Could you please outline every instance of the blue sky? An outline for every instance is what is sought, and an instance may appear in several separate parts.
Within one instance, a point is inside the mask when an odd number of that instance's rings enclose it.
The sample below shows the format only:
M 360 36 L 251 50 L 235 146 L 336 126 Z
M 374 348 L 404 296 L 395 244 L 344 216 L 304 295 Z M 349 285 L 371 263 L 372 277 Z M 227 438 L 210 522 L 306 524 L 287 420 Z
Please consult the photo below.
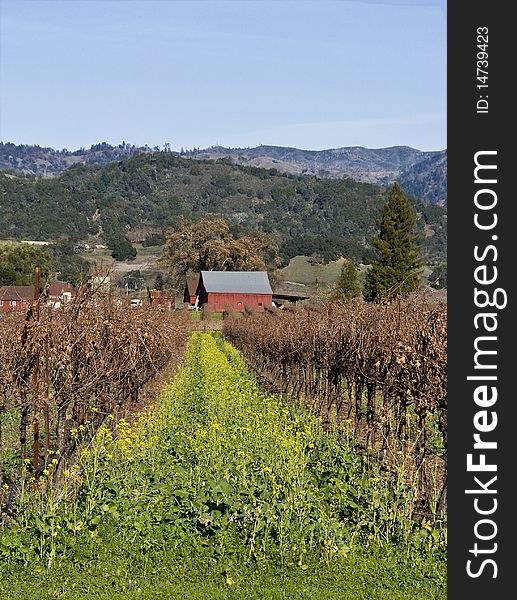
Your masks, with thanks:
M 244 147 L 268 144 L 316 149 L 356 145 L 374 148 L 405 144 L 426 151 L 446 148 L 446 18 L 443 0 L 327 1 L 280 0 L 276 1 L 70 0 L 0 0 L 0 140 L 72 149 L 101 142 L 159 146 L 169 142 L 174 149 L 219 145 Z

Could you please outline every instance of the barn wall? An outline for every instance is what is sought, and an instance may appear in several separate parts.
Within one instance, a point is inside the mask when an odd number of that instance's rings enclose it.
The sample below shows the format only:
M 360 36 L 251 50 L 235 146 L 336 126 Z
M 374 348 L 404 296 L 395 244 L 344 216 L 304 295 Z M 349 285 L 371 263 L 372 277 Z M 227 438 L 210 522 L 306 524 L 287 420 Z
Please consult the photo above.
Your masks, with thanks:
M 248 305 L 259 311 L 263 311 L 265 306 L 272 306 L 272 294 L 243 294 L 215 293 L 209 292 L 207 302 L 211 309 L 215 311 L 223 311 L 227 305 L 235 310 L 244 311 L 245 306 Z
M 183 298 L 183 302 L 187 304 L 194 305 L 196 301 L 196 294 L 190 294 L 190 291 L 188 287 L 189 286 L 185 286 Z

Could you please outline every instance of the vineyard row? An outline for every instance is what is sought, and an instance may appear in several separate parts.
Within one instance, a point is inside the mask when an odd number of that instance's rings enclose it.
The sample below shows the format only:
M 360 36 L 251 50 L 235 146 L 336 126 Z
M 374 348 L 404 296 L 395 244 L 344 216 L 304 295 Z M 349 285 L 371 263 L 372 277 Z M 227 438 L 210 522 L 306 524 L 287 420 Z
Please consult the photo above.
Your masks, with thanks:
M 56 311 L 35 305 L 26 313 L 7 313 L 0 318 L 0 484 L 13 490 L 16 484 L 16 465 L 25 464 L 29 474 L 36 479 L 51 459 L 59 462 L 55 477 L 60 477 L 66 459 L 73 453 L 77 440 L 87 435 L 91 436 L 107 418 L 114 423 L 131 413 L 142 402 L 141 391 L 165 365 L 173 363 L 181 356 L 188 332 L 188 321 L 176 313 L 148 307 L 144 309 L 130 309 L 129 305 L 117 305 L 86 293 L 76 297 L 73 301 Z
M 441 303 L 428 304 L 423 297 L 388 305 L 368 304 L 361 302 L 302 307 L 225 321 L 223 332 L 226 338 L 242 351 L 248 362 L 268 386 L 303 402 L 321 415 L 325 423 L 335 419 L 354 436 L 359 451 L 375 455 L 382 460 L 388 470 L 395 470 L 400 477 L 414 477 L 417 482 L 419 502 L 424 514 L 443 512 L 446 500 L 447 399 L 447 337 L 446 306 Z

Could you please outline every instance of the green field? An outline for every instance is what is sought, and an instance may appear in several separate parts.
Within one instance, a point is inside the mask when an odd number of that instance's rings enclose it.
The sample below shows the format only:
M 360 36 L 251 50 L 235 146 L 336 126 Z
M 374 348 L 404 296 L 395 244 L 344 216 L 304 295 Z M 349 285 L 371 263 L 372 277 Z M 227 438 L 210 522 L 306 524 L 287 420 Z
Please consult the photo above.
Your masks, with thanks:
M 290 260 L 289 264 L 281 270 L 281 275 L 285 281 L 291 281 L 305 284 L 314 287 L 318 286 L 325 287 L 333 285 L 338 280 L 344 260 L 343 258 L 323 264 L 315 264 L 311 262 L 310 257 L 304 256 L 296 256 Z M 425 266 L 422 270 L 422 280 L 425 285 L 426 279 L 432 270 L 429 266 Z M 366 266 L 360 264 L 359 268 L 360 278 L 366 270 Z
M 236 349 L 216 334 L 197 332 L 192 335 L 181 370 L 163 392 L 154 410 L 131 423 L 122 420 L 113 434 L 105 427 L 78 454 L 78 461 L 65 472 L 64 500 L 54 492 L 46 493 L 43 479 L 39 500 L 25 494 L 20 518 L 0 530 L 0 591 L 5 599 L 59 598 L 64 599 L 100 598 L 243 599 L 439 600 L 446 597 L 445 549 L 440 533 L 397 521 L 392 489 L 378 477 L 372 477 L 350 445 L 337 431 L 323 432 L 319 419 L 274 395 L 263 392 Z
M 328 565 L 315 562 L 305 571 L 290 568 L 236 567 L 229 569 L 200 561 L 179 561 L 176 555 L 163 555 L 161 562 L 147 571 L 141 570 L 139 561 L 124 561 L 107 552 L 100 552 L 94 564 L 65 565 L 51 573 L 31 573 L 30 568 L 16 579 L 7 578 L 0 581 L 0 591 L 4 600 L 83 600 L 186 600 L 438 600 L 446 598 L 445 585 L 442 576 L 436 577 L 429 573 L 436 567 L 432 562 L 403 563 L 395 556 L 379 556 L 359 555 L 339 564 Z
M 282 277 L 287 281 L 291 281 L 301 283 L 308 285 L 315 285 L 317 281 L 319 284 L 326 285 L 334 283 L 338 279 L 344 259 L 342 259 L 325 264 L 310 264 L 309 257 L 301 256 L 296 256 L 290 260 L 289 265 L 281 270 Z

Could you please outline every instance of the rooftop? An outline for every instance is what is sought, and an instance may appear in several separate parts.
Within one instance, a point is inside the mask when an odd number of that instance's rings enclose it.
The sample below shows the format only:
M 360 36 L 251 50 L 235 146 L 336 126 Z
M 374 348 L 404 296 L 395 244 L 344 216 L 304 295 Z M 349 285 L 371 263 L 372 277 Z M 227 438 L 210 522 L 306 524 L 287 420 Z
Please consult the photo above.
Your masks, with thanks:
M 31 284 L 31 286 L 4 286 L 0 287 L 0 300 L 14 300 L 18 301 L 22 300 L 27 301 L 32 301 L 34 298 L 34 288 Z
M 273 296 L 280 299 L 296 300 L 300 300 L 309 299 L 311 296 L 310 292 L 304 284 L 302 284 L 291 282 L 283 282 L 274 287 Z
M 272 291 L 267 272 L 263 271 L 201 271 L 200 283 L 202 279 L 206 292 L 219 293 L 225 293 L 272 294 Z

